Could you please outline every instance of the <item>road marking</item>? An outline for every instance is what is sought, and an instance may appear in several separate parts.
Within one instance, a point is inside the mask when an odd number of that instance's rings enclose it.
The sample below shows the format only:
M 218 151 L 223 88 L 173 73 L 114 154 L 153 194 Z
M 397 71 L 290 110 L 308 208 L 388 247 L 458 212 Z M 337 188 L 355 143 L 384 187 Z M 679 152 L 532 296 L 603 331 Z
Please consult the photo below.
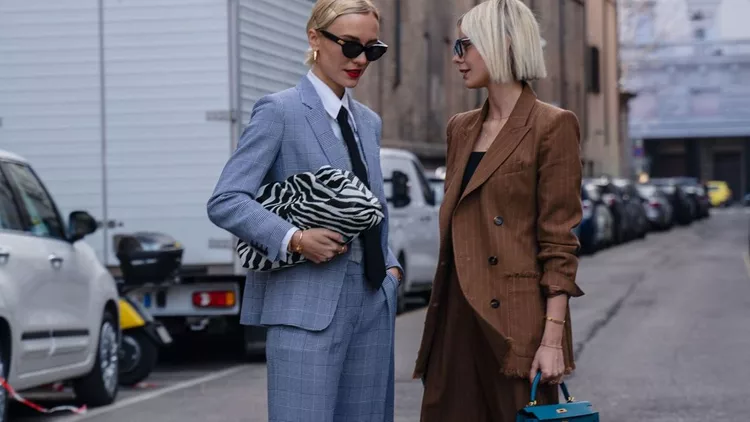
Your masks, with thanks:
M 750 277 L 750 254 L 746 253 L 748 252 L 744 252 L 742 253 L 745 266 L 747 273 L 749 279 Z
M 117 401 L 110 406 L 89 410 L 86 414 L 82 415 L 72 416 L 55 420 L 55 422 L 75 422 L 84 420 L 108 413 L 136 404 L 146 401 L 177 391 L 193 387 L 198 385 L 230 376 L 247 369 L 252 366 L 243 364 L 229 368 L 219 372 L 181 382 L 165 388 L 149 393 L 138 395 L 121 401 Z

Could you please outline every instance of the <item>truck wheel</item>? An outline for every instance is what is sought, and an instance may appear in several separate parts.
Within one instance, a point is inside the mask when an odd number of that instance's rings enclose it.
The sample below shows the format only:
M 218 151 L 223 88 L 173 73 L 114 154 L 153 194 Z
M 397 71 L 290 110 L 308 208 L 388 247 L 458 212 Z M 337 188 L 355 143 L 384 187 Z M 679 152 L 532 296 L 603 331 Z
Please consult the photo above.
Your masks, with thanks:
M 158 360 L 159 350 L 157 345 L 140 328 L 131 332 L 123 333 L 120 353 L 119 372 L 119 384 L 125 386 L 133 386 L 144 380 L 153 372 Z
M 8 402 L 9 404 L 8 393 L 4 388 L 0 386 L 0 422 L 6 422 L 7 420 Z M 0 378 L 6 379 L 9 371 L 8 363 L 8 359 L 5 355 L 2 342 L 6 339 L 0 338 Z
M 73 388 L 79 402 L 90 407 L 96 407 L 108 405 L 114 402 L 118 392 L 119 363 L 118 358 L 119 348 L 117 324 L 117 320 L 109 311 L 105 311 L 100 330 L 95 362 L 91 372 L 73 382 Z

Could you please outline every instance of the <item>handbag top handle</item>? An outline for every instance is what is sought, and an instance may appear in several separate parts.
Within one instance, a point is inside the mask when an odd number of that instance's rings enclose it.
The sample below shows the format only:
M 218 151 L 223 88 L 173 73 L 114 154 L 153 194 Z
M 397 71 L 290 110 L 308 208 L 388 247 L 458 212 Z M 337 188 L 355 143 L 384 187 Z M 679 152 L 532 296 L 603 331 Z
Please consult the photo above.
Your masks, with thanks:
M 538 372 L 535 377 L 532 385 L 530 401 L 528 406 L 534 406 L 537 404 L 536 399 L 538 385 L 541 379 L 541 372 Z M 561 382 L 560 386 L 564 396 L 567 402 L 572 402 L 576 399 L 569 394 L 567 387 L 564 382 Z

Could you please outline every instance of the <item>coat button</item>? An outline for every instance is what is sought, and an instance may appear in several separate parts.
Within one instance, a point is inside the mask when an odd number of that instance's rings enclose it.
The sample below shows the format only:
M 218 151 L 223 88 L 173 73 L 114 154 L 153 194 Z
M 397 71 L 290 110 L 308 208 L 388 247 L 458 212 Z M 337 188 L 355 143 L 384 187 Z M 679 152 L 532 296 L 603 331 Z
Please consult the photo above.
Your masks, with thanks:
M 500 304 L 498 300 L 496 299 L 492 299 L 490 302 L 490 306 L 495 309 L 499 308 Z
M 502 217 L 500 216 L 496 216 L 494 219 L 494 224 L 498 226 L 499 226 L 503 225 L 504 221 Z
M 498 264 L 498 258 L 494 256 L 492 256 L 488 258 L 488 261 L 490 265 L 494 265 L 493 266 Z

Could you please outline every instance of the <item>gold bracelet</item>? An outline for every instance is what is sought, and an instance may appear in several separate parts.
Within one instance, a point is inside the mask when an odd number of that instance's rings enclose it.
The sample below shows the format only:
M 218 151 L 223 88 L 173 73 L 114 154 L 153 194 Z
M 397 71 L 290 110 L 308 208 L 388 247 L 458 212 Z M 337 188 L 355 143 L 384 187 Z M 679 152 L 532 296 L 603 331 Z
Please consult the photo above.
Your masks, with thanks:
M 563 348 L 562 346 L 548 345 L 550 344 L 541 343 L 541 346 L 562 350 Z
M 547 316 L 546 318 L 545 316 L 545 320 L 548 321 L 561 325 L 563 325 L 565 324 L 565 320 L 560 320 L 552 318 Z
M 298 253 L 302 253 L 303 248 L 302 245 L 302 240 L 304 232 L 304 230 L 300 230 L 296 248 L 295 247 L 295 252 Z

